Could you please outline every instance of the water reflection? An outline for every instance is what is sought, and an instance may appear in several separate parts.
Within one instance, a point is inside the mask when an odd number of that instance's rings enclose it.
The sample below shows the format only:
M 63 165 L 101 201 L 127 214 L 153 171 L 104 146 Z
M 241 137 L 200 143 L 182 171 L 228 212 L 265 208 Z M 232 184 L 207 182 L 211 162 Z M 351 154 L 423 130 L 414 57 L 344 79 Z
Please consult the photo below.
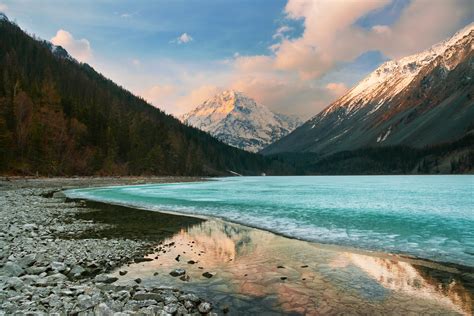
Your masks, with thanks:
M 323 246 L 282 237 L 263 231 L 219 221 L 210 220 L 181 231 L 163 243 L 173 245 L 149 257 L 158 259 L 148 262 L 131 265 L 126 276 L 120 277 L 120 282 L 126 282 L 137 277 L 143 278 L 145 285 L 164 285 L 177 286 L 206 295 L 220 306 L 231 305 L 231 313 L 261 313 L 332 314 L 348 312 L 361 313 L 405 314 L 409 313 L 472 314 L 472 293 L 467 290 L 459 279 L 457 271 L 433 264 L 408 259 L 388 258 L 372 255 L 355 253 L 338 248 Z M 171 270 L 179 267 L 186 269 L 190 281 L 182 281 L 168 275 Z M 425 269 L 432 269 L 445 278 L 432 278 Z M 210 272 L 214 276 L 208 279 L 202 276 L 203 272 Z M 159 276 L 153 276 L 157 271 Z

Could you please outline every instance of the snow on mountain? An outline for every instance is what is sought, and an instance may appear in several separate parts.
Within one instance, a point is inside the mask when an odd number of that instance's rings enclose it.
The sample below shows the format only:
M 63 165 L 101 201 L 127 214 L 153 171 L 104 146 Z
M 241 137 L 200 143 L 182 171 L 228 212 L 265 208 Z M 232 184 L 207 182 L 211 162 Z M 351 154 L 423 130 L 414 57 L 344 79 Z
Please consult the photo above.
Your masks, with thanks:
M 471 23 L 459 31 L 450 38 L 434 45 L 430 48 L 420 53 L 408 56 L 395 61 L 393 60 L 386 62 L 380 66 L 373 72 L 354 87 L 344 96 L 323 112 L 328 113 L 342 105 L 346 106 L 346 112 L 351 112 L 368 104 L 376 98 L 380 99 L 378 103 L 379 106 L 391 99 L 407 87 L 426 65 L 428 65 L 440 56 L 444 67 L 448 72 L 455 67 L 460 61 L 452 58 L 456 45 L 464 45 L 470 40 L 472 50 L 472 32 L 474 32 L 474 23 Z M 376 110 L 380 107 L 376 107 Z
M 474 53 L 474 23 L 471 23 L 449 38 L 420 53 L 384 63 L 356 85 L 347 93 L 286 137 L 261 151 L 266 154 L 293 151 L 308 151 L 326 154 L 339 151 L 371 146 L 403 144 L 416 147 L 420 147 L 447 141 L 451 141 L 461 136 L 474 126 Z
M 221 93 L 207 100 L 193 110 L 181 117 L 181 120 L 185 123 L 207 132 L 227 144 L 252 152 L 256 152 L 271 143 L 286 135 L 300 125 L 301 121 L 295 117 L 274 113 L 264 106 L 256 102 L 252 99 L 237 91 L 229 90 Z

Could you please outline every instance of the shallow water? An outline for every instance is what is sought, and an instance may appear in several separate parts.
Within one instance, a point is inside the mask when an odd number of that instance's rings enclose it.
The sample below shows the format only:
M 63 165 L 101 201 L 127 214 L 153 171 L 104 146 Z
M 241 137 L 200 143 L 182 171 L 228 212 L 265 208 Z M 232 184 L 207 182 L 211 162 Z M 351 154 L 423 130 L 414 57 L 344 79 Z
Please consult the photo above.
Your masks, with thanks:
M 157 252 L 148 257 L 154 260 L 119 268 L 128 272 L 122 277 L 118 270 L 113 274 L 119 278 L 116 284 L 135 284 L 135 278 L 142 278 L 141 285 L 147 287 L 171 287 L 194 292 L 211 300 L 215 311 L 222 310 L 226 306 L 230 307 L 230 315 L 272 315 L 276 314 L 317 315 L 363 314 L 390 315 L 472 315 L 472 288 L 466 287 L 466 272 L 434 263 L 373 253 L 356 252 L 341 247 L 325 246 L 283 237 L 264 231 L 216 220 L 210 220 L 184 229 L 157 245 Z M 168 273 L 176 268 L 184 268 L 189 281 L 184 281 Z M 210 278 L 203 277 L 204 271 L 214 275 Z
M 65 193 L 69 196 L 141 207 L 153 210 L 163 210 L 217 217 L 304 240 L 358 247 L 364 249 L 407 254 L 434 260 L 474 266 L 474 176 L 354 176 L 340 177 L 322 176 L 300 177 L 241 177 L 225 178 L 204 182 L 113 187 L 70 190 Z

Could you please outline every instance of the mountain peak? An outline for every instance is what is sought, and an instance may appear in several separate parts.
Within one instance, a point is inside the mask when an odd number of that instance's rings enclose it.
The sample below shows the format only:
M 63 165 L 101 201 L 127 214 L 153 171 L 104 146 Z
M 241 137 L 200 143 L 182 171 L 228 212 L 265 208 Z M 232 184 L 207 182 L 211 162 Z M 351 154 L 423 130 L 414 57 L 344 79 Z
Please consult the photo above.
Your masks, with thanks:
M 422 147 L 455 140 L 472 130 L 472 119 L 474 115 L 472 92 L 474 85 L 474 68 L 472 62 L 474 55 L 474 23 L 471 23 L 447 39 L 422 52 L 384 63 L 355 86 L 347 93 L 288 136 L 265 149 L 263 153 L 272 153 L 294 151 L 315 152 L 327 154 L 366 147 L 404 145 L 415 147 Z
M 188 113 L 182 116 L 181 120 L 186 123 L 209 133 L 224 142 L 233 146 L 250 151 L 255 152 L 272 142 L 287 134 L 301 123 L 298 118 L 286 116 L 280 114 L 274 113 L 267 108 L 241 92 L 234 90 L 225 90 L 204 102 Z
M 363 106 L 375 95 L 384 95 L 386 100 L 392 98 L 408 86 L 427 64 L 431 64 L 435 59 L 440 58 L 443 66 L 448 71 L 456 67 L 460 60 L 452 57 L 456 54 L 453 53 L 457 46 L 471 46 L 466 48 L 472 50 L 472 41 L 474 36 L 474 23 L 470 23 L 451 37 L 432 46 L 427 50 L 401 58 L 397 60 L 391 60 L 384 63 L 357 84 L 345 95 L 340 99 L 335 102 L 323 112 L 327 112 L 339 107 L 343 103 L 349 106 L 348 111 L 356 110 L 358 107 Z M 390 85 L 390 92 L 387 88 L 389 82 L 397 84 Z

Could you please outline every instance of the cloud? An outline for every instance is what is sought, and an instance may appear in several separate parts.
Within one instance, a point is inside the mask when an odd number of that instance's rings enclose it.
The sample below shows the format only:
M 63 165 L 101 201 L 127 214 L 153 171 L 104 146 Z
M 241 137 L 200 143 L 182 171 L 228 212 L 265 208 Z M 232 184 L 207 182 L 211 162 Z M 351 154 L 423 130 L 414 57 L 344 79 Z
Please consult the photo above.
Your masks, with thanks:
M 290 27 L 285 25 L 278 28 L 275 33 L 272 37 L 274 39 L 280 39 L 285 38 L 285 33 L 290 32 L 293 28 Z
M 190 93 L 183 97 L 179 97 L 176 101 L 176 107 L 174 111 L 180 114 L 183 114 L 193 109 L 198 105 L 217 94 L 223 91 L 224 89 L 220 87 L 213 85 L 202 85 L 192 90 Z
M 267 71 L 271 71 L 273 68 L 273 61 L 271 57 L 266 55 L 246 56 L 234 55 L 234 66 L 238 72 L 254 72 L 258 71 L 262 72 Z
M 343 83 L 336 83 L 333 82 L 329 83 L 325 86 L 327 90 L 331 93 L 336 97 L 340 97 L 345 94 L 348 90 L 348 87 Z
M 156 67 L 154 73 L 148 78 L 151 88 L 141 94 L 149 101 L 167 112 L 177 115 L 185 113 L 220 91 L 231 88 L 241 91 L 274 111 L 289 114 L 295 114 L 305 118 L 315 115 L 348 90 L 348 82 L 353 82 L 378 65 L 374 64 L 358 68 L 349 66 L 360 56 L 368 51 L 381 52 L 380 62 L 386 57 L 397 58 L 421 51 L 446 38 L 460 28 L 469 16 L 471 0 L 412 0 L 402 8 L 397 20 L 384 25 L 383 18 L 373 25 L 360 26 L 360 20 L 375 12 L 380 12 L 393 0 L 288 0 L 285 10 L 288 19 L 296 20 L 303 23 L 303 32 L 297 37 L 288 37 L 290 26 L 282 26 L 276 29 L 273 36 L 273 44 L 267 54 L 244 56 L 237 53 L 227 59 L 203 63 L 186 60 L 165 60 Z M 183 33 L 173 43 L 185 43 L 193 40 L 189 34 Z M 351 69 L 350 74 L 340 74 L 347 69 Z M 135 91 L 141 89 L 141 83 Z
M 319 78 L 331 70 L 341 62 L 349 62 L 368 50 L 378 50 L 391 58 L 396 58 L 417 52 L 428 47 L 452 34 L 469 15 L 472 10 L 470 0 L 412 0 L 401 14 L 400 18 L 392 25 L 378 25 L 365 29 L 357 25 L 358 20 L 374 10 L 379 10 L 389 4 L 389 0 L 368 1 L 300 0 L 289 0 L 285 9 L 288 18 L 303 21 L 304 25 L 304 31 L 301 37 L 294 39 L 280 37 L 278 29 L 274 36 L 282 38 L 281 42 L 271 47 L 275 54 L 275 67 L 280 70 L 291 71 L 297 71 L 303 79 Z
M 178 91 L 177 87 L 173 85 L 165 84 L 167 85 L 155 85 L 149 88 L 142 93 L 142 97 L 150 103 L 159 108 L 166 109 L 166 107 L 173 99 L 174 94 Z
M 273 72 L 275 73 L 237 74 L 230 80 L 228 87 L 240 91 L 253 98 L 258 102 L 265 105 L 273 111 L 280 113 L 296 115 L 306 119 L 314 115 L 323 109 L 343 93 L 347 88 L 342 84 L 338 83 L 330 84 L 325 86 L 311 81 L 302 80 L 297 76 L 290 76 Z
M 132 59 L 132 61 L 131 61 L 134 66 L 138 66 L 137 67 L 141 65 L 141 61 L 138 59 Z
M 87 39 L 75 39 L 72 34 L 67 31 L 60 29 L 52 39 L 51 37 L 51 42 L 55 45 L 61 46 L 67 50 L 69 54 L 75 58 L 79 61 L 83 62 L 87 62 L 91 60 L 92 56 L 92 52 L 90 44 Z
M 4 12 L 8 11 L 8 6 L 6 4 L 0 3 L 0 12 Z
M 386 55 L 392 58 L 398 58 L 421 51 L 442 40 L 448 37 L 458 30 L 467 19 L 472 20 L 472 0 L 414 0 L 406 8 L 398 21 L 393 25 L 387 28 L 382 37 L 378 37 L 376 42 L 371 45 L 375 46 Z
M 184 33 L 174 40 L 179 44 L 185 44 L 190 42 L 193 41 L 193 38 L 189 35 L 186 33 Z

